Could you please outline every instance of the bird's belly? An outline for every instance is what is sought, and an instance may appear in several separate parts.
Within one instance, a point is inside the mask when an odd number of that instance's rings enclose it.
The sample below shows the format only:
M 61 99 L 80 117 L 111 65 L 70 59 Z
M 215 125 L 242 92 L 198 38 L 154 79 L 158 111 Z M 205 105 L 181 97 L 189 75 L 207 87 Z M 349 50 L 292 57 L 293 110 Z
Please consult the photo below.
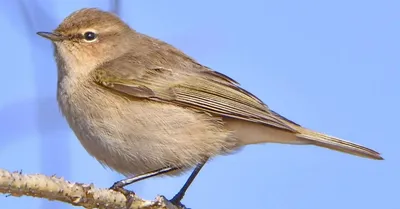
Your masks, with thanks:
M 106 102 L 100 98 L 96 99 L 92 97 L 73 102 L 67 100 L 68 108 L 61 108 L 69 124 L 85 149 L 101 163 L 125 175 L 136 175 L 166 167 L 172 166 L 176 167 L 189 168 L 210 157 L 229 151 L 235 147 L 236 142 L 231 133 L 223 128 L 218 118 L 214 118 L 205 114 L 196 113 L 191 110 L 172 105 L 140 100 L 133 101 L 114 98 L 119 101 L 118 105 L 114 102 Z

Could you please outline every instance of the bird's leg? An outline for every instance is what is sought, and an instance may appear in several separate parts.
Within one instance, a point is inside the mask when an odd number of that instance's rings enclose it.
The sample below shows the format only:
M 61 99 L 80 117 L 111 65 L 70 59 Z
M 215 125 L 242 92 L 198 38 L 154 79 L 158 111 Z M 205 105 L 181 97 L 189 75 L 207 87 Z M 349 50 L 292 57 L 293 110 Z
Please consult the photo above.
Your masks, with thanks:
M 174 167 L 167 167 L 160 169 L 156 170 L 137 176 L 129 178 L 128 178 L 115 182 L 109 189 L 120 192 L 121 193 L 126 197 L 127 201 L 126 205 L 128 209 L 130 206 L 133 202 L 135 193 L 132 191 L 122 188 L 133 183 L 152 177 L 170 172 L 178 169 L 180 168 Z
M 115 182 L 109 189 L 118 190 L 126 186 L 142 180 L 159 175 L 164 174 L 178 169 L 180 168 L 174 167 L 167 167 L 165 168 L 164 168 L 148 172 L 148 173 L 143 174 L 133 177 L 128 178 Z
M 187 190 L 193 181 L 200 171 L 207 161 L 206 159 L 205 161 L 197 165 L 185 183 L 178 193 L 170 200 L 170 202 L 177 206 L 183 206 L 181 202 Z

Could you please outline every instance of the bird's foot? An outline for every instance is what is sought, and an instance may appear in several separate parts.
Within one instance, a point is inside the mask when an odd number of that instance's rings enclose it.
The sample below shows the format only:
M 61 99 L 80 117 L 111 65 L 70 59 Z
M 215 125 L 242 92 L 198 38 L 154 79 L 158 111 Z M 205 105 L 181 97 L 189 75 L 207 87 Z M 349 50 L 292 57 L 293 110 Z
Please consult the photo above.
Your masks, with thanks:
M 170 200 L 169 201 L 176 206 L 183 209 L 187 209 L 186 206 L 181 203 L 181 201 L 183 198 L 184 194 L 178 193 Z
M 115 182 L 109 189 L 114 191 L 119 192 L 125 196 L 126 200 L 126 208 L 130 208 L 134 200 L 135 194 L 135 192 L 123 188 L 123 182 L 119 181 L 117 182 Z

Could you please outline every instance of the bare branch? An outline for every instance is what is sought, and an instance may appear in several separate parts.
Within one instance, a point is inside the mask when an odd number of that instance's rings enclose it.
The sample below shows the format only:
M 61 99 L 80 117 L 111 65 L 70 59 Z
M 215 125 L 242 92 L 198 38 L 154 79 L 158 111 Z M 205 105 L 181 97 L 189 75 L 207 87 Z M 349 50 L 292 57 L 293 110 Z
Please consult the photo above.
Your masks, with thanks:
M 127 199 L 123 194 L 112 190 L 95 188 L 93 184 L 85 184 L 68 182 L 61 178 L 53 176 L 50 177 L 40 174 L 27 175 L 20 172 L 14 172 L 12 173 L 4 169 L 0 169 L 0 193 L 9 194 L 16 197 L 24 196 L 28 196 L 40 198 L 45 198 L 49 200 L 54 200 L 64 202 L 76 206 L 81 206 L 87 208 L 103 208 L 112 209 L 127 208 Z M 134 194 L 132 203 L 129 208 L 134 209 L 179 209 L 173 205 L 163 196 L 159 196 L 153 201 L 144 200 L 135 195 Z
M 110 0 L 111 2 L 111 12 L 116 13 L 114 14 L 120 15 L 120 8 L 121 0 Z

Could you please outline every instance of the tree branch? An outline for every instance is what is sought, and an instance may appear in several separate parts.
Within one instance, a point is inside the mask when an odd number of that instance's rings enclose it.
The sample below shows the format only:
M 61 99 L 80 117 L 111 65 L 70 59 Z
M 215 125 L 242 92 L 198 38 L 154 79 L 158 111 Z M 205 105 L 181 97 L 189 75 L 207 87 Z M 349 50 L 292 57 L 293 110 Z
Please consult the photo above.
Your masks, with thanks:
M 93 184 L 83 184 L 70 182 L 58 177 L 54 176 L 49 177 L 41 174 L 37 174 L 27 175 L 20 172 L 14 172 L 12 173 L 4 169 L 0 169 L 0 193 L 8 194 L 15 197 L 28 196 L 42 198 L 64 202 L 76 206 L 81 206 L 87 208 L 103 208 L 112 209 L 127 208 L 127 198 L 122 193 L 107 189 L 103 189 L 95 188 Z M 132 203 L 128 209 L 179 209 L 162 196 L 159 196 L 153 201 L 144 200 L 133 194 Z

